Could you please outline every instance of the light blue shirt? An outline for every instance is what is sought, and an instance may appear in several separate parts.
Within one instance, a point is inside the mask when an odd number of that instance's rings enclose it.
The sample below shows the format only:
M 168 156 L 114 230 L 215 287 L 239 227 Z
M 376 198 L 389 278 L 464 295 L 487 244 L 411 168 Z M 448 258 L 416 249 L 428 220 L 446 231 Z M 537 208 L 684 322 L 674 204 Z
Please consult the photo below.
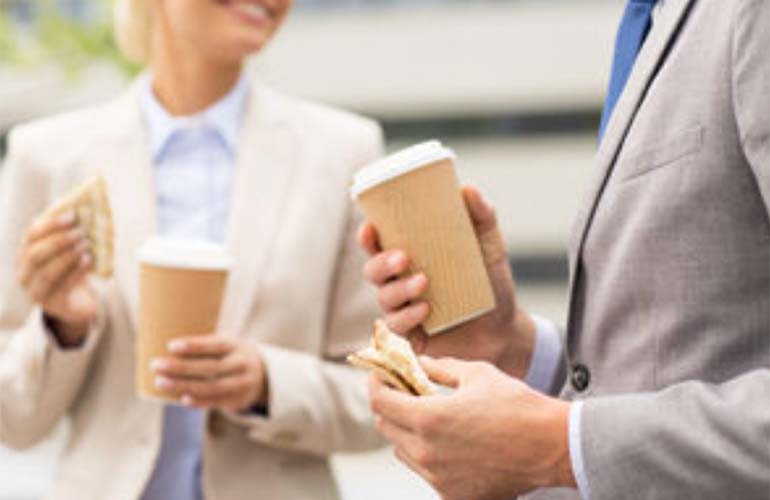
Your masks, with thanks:
M 231 196 L 242 113 L 248 89 L 246 79 L 242 78 L 226 96 L 206 110 L 193 116 L 172 117 L 157 100 L 152 90 L 150 77 L 145 75 L 141 96 L 141 105 L 149 136 L 149 143 L 153 167 L 159 230 L 161 236 L 201 240 L 219 243 L 224 242 Z M 141 500 L 203 500 L 201 480 L 203 417 L 203 411 L 168 405 L 164 409 L 162 441 L 155 468 Z

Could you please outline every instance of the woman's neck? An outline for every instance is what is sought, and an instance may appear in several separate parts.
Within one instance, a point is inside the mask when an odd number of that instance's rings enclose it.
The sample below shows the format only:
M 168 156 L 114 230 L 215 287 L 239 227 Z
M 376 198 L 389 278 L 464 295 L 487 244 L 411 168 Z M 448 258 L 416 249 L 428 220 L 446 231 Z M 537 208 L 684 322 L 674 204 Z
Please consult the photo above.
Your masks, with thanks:
M 241 63 L 230 64 L 209 60 L 191 51 L 176 50 L 162 40 L 156 39 L 153 44 L 150 68 L 153 79 L 152 86 L 155 96 L 172 116 L 183 116 L 195 114 L 204 110 L 225 96 L 236 83 L 240 75 Z

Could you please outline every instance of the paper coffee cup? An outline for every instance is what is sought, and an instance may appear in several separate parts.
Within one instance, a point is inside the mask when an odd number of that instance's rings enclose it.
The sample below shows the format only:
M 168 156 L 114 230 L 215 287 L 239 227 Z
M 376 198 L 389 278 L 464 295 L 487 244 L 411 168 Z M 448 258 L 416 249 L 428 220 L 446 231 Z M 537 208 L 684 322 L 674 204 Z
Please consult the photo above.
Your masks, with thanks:
M 139 329 L 136 347 L 136 385 L 138 394 L 143 397 L 176 403 L 176 398 L 157 389 L 154 383 L 155 376 L 150 369 L 150 363 L 153 358 L 168 355 L 167 346 L 169 341 L 181 337 L 212 334 L 217 328 L 219 313 L 229 270 L 234 262 L 223 246 L 204 242 L 154 238 L 146 242 L 139 251 L 140 273 Z
M 473 226 L 463 200 L 454 166 L 455 154 L 437 141 L 430 141 L 406 149 L 366 166 L 355 175 L 351 193 L 366 217 L 378 230 L 380 242 L 384 249 L 398 248 L 406 251 L 411 263 L 410 273 L 423 272 L 429 280 L 429 289 L 424 297 L 430 306 L 430 314 L 423 326 L 428 334 L 435 334 L 482 315 L 495 307 L 494 295 Z

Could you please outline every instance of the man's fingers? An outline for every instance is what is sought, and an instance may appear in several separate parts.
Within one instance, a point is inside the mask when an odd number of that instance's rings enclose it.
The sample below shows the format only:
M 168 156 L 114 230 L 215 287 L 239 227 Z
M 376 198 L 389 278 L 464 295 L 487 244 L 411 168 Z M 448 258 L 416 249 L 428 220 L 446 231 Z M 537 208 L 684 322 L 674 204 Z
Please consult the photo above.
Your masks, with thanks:
M 378 295 L 380 306 L 386 313 L 393 312 L 401 308 L 408 303 L 421 297 L 427 289 L 428 284 L 427 279 L 424 274 L 420 273 L 406 278 L 396 280 L 386 284 L 380 288 Z
M 443 358 L 437 359 L 427 356 L 420 356 L 419 360 L 426 373 L 430 379 L 439 384 L 449 387 L 456 388 L 459 384 L 461 379 L 467 368 L 467 362 L 451 358 Z
M 404 450 L 398 447 L 394 448 L 394 455 L 403 463 L 419 475 L 427 482 L 431 485 L 435 485 L 436 481 L 436 476 L 421 465 L 411 456 Z
M 376 427 L 379 433 L 388 441 L 393 444 L 395 448 L 401 450 L 402 453 L 408 457 L 410 461 L 416 462 L 415 457 L 419 457 L 422 452 L 422 439 L 416 434 L 380 416 L 376 421 Z
M 198 357 L 200 358 L 185 358 L 165 357 L 153 359 L 150 365 L 151 369 L 157 374 L 173 378 L 210 379 L 243 373 L 247 368 L 246 363 L 241 359 L 232 359 L 235 357 L 227 357 L 223 359 Z
M 391 388 L 386 384 L 377 376 L 373 374 L 370 378 L 369 392 L 372 411 L 376 414 L 408 431 L 414 431 L 417 426 L 416 416 L 420 413 L 421 399 Z
M 175 339 L 170 341 L 167 347 L 172 354 L 183 357 L 215 356 L 216 357 L 225 356 L 231 353 L 236 347 L 236 343 L 231 339 L 217 335 L 202 335 Z
M 25 243 L 28 245 L 46 237 L 50 234 L 54 232 L 73 228 L 76 222 L 76 217 L 74 212 L 70 210 L 56 217 L 48 217 L 40 218 L 34 222 L 25 235 Z
M 368 255 L 373 256 L 382 251 L 376 229 L 371 223 L 364 223 L 360 225 L 357 234 L 357 240 L 359 245 Z
M 365 278 L 376 286 L 381 286 L 390 280 L 408 270 L 409 261 L 405 253 L 399 250 L 388 250 L 377 254 L 367 261 L 363 270 Z
M 427 318 L 430 312 L 429 305 L 424 301 L 418 301 L 407 306 L 399 310 L 386 314 L 385 320 L 388 327 L 394 332 L 404 335 L 419 327 Z

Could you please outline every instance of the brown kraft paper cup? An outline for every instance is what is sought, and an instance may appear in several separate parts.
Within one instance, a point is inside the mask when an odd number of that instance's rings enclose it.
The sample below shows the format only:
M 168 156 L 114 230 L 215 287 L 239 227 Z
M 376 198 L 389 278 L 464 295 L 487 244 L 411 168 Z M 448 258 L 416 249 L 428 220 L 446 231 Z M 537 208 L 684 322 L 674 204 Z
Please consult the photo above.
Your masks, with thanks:
M 137 393 L 141 397 L 177 403 L 177 398 L 156 388 L 154 382 L 155 377 L 150 368 L 152 358 L 168 355 L 167 345 L 171 340 L 181 337 L 213 334 L 217 329 L 220 308 L 231 262 L 222 246 L 212 244 L 155 238 L 145 243 L 140 251 L 140 280 L 139 329 L 136 345 L 136 381 Z
M 424 272 L 430 284 L 424 297 L 430 306 L 430 315 L 422 325 L 428 334 L 438 333 L 489 312 L 495 307 L 494 295 L 475 233 L 461 193 L 454 166 L 454 154 L 437 141 L 430 141 L 399 152 L 364 168 L 356 176 L 352 192 L 365 216 L 378 230 L 380 242 L 384 249 L 403 249 L 411 259 L 410 273 Z

